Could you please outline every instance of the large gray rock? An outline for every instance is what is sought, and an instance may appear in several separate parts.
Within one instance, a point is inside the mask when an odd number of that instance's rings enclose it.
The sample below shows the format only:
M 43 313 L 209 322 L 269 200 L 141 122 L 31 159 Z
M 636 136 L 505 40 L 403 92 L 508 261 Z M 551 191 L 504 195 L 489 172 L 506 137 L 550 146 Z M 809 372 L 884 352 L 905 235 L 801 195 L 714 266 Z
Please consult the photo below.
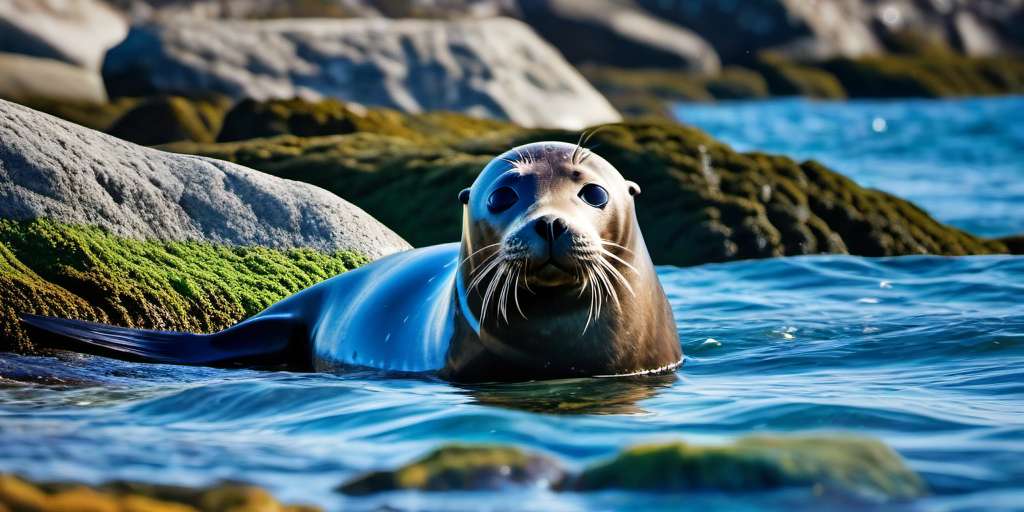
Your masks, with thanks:
M 173 154 L 138 146 L 0 99 L 0 218 L 18 219 L 48 218 L 63 222 L 101 226 L 121 236 L 143 239 L 200 240 L 237 245 L 261 245 L 275 248 L 310 247 L 326 251 L 349 250 L 374 258 L 410 247 L 404 240 L 359 208 L 326 191 L 311 185 L 278 178 L 237 165 L 212 159 Z
M 0 5 L 0 51 L 59 60 L 82 68 L 98 71 L 106 50 L 121 41 L 127 33 L 127 20 L 120 14 L 100 0 L 1 0 Z
M 480 20 L 446 21 L 367 19 L 324 19 L 214 22 L 200 20 L 144 26 L 133 29 L 124 43 L 111 50 L 104 65 L 104 76 L 112 95 L 160 92 L 184 93 L 207 89 L 240 98 L 266 99 L 300 97 L 315 99 L 326 96 L 369 105 L 390 107 L 413 113 L 436 110 L 457 111 L 477 116 L 507 119 L 525 126 L 553 126 L 573 129 L 621 119 L 617 112 L 559 53 L 521 22 L 503 18 Z
M 104 103 L 107 97 L 101 76 L 95 71 L 89 70 L 52 59 L 31 57 L 0 52 L 0 98 L 18 100 L 28 100 L 44 98 L 58 101 L 92 103 Z
M 552 43 L 573 63 L 636 67 L 666 67 L 710 74 L 718 72 L 720 67 L 719 56 L 706 41 L 690 29 L 659 18 L 628 2 L 617 0 L 556 0 L 534 1 L 523 0 L 518 2 L 517 13 L 544 38 Z

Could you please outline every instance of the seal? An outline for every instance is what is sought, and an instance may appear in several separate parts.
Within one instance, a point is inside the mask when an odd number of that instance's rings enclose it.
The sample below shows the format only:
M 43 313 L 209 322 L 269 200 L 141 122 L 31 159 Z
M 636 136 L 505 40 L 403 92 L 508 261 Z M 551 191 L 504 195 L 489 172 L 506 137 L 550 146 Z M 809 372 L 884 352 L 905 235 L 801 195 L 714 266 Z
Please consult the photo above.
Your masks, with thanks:
M 39 332 L 42 344 L 138 361 L 215 366 L 285 367 L 298 370 L 332 371 L 357 366 L 408 372 L 436 371 L 444 379 L 457 382 L 493 382 L 666 373 L 683 363 L 674 318 L 637 224 L 634 201 L 641 190 L 601 157 L 577 144 L 541 141 L 512 149 L 490 161 L 470 187 L 459 194 L 463 211 L 462 242 L 416 249 L 391 255 L 298 292 L 239 324 L 212 335 L 128 329 L 81 321 L 22 314 L 23 321 Z

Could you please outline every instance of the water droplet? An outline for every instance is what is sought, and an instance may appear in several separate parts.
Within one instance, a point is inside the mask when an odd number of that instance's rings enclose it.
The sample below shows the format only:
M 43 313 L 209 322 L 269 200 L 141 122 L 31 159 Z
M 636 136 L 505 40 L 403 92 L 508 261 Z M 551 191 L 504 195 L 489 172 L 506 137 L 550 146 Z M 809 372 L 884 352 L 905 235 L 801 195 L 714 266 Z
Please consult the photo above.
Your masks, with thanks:
M 879 303 L 879 299 L 872 297 L 864 297 L 866 298 L 861 298 L 857 300 L 858 303 L 871 304 L 875 304 Z
M 889 281 L 884 280 L 879 283 L 879 287 L 883 289 L 891 289 L 893 284 Z
M 871 127 L 874 132 L 879 133 L 887 131 L 887 121 L 883 118 L 879 117 L 875 117 L 872 121 Z

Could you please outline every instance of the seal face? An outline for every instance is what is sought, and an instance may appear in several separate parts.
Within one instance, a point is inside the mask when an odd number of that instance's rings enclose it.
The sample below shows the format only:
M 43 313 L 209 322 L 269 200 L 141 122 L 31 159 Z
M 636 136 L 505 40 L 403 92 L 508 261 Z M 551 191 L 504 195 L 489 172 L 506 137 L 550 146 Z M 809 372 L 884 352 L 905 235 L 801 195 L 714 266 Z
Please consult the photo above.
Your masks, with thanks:
M 625 179 L 608 161 L 576 145 L 557 142 L 541 142 L 515 148 L 489 162 L 467 193 L 459 194 L 465 205 L 463 233 L 457 281 L 455 330 L 441 374 L 451 380 L 520 380 L 582 376 L 632 374 L 670 369 L 680 364 L 682 358 L 673 316 L 649 257 L 635 216 L 634 199 L 641 189 Z
M 673 316 L 640 233 L 633 202 L 640 188 L 623 178 L 609 162 L 577 145 L 545 141 L 515 148 L 490 161 L 471 187 L 458 195 L 464 209 L 462 243 L 438 245 L 391 255 L 298 292 L 257 315 L 223 331 L 207 335 L 136 330 L 73 320 L 23 315 L 24 322 L 47 335 L 52 346 L 140 361 L 218 366 L 238 364 L 324 370 L 353 365 L 403 371 L 437 371 L 448 380 L 466 382 L 522 381 L 558 378 L 641 374 L 671 371 L 683 361 Z

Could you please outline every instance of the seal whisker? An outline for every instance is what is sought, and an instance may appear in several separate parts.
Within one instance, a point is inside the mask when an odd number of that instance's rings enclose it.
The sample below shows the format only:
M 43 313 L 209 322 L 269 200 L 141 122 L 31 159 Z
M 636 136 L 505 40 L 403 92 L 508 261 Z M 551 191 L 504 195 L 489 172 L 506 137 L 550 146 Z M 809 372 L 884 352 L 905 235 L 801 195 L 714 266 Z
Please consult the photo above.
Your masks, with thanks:
M 492 247 L 500 246 L 501 242 L 500 242 L 487 245 L 478 249 L 464 258 L 459 264 L 460 268 L 463 265 L 473 257 L 483 251 Z M 500 254 L 500 251 L 496 251 L 481 262 L 481 266 L 490 259 Z
M 631 270 L 635 273 L 639 275 L 639 272 L 634 266 L 617 255 L 607 250 L 602 248 L 600 252 L 603 256 L 610 257 L 622 264 Z
M 500 280 L 508 268 L 508 267 L 503 260 L 498 267 L 498 271 L 489 283 L 481 303 L 480 318 L 480 325 L 483 327 L 490 304 Z
M 633 297 L 636 297 L 636 293 L 628 282 L 618 269 L 617 269 L 606 260 L 600 258 L 597 260 L 600 266 L 627 289 Z
M 491 261 L 486 267 L 479 270 L 471 281 L 467 289 L 477 289 L 479 295 L 479 291 L 477 288 L 488 274 L 496 268 L 500 267 L 504 261 L 502 258 L 498 258 Z
M 506 272 L 500 289 L 498 303 L 500 316 L 504 318 L 507 325 L 509 322 L 507 312 L 507 301 L 509 293 L 509 285 L 515 271 L 515 267 L 510 265 L 509 271 Z
M 621 309 L 617 293 L 608 276 L 607 267 L 607 262 L 601 259 L 597 259 L 598 265 L 595 270 L 598 276 L 606 290 L 607 293 L 614 303 L 617 309 Z
M 519 279 L 524 276 L 524 271 L 527 264 L 525 260 L 521 260 L 516 269 L 516 277 L 513 286 L 513 298 L 515 307 L 523 318 L 527 320 L 527 317 L 521 308 L 518 298 Z M 526 279 L 522 280 L 526 285 Z

